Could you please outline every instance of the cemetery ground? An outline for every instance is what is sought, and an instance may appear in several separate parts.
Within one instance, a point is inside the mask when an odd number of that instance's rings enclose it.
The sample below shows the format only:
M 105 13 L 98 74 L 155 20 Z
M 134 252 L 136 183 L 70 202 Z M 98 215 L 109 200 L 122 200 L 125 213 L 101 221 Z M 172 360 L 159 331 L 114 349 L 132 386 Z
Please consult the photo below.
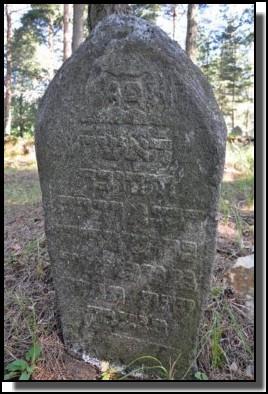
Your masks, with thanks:
M 5 153 L 5 302 L 5 366 L 11 365 L 5 372 L 10 380 L 22 379 L 43 380 L 98 380 L 121 379 L 132 380 L 142 379 L 141 375 L 127 376 L 108 365 L 101 371 L 90 365 L 74 359 L 65 353 L 64 349 L 52 280 L 44 230 L 44 221 L 40 189 L 34 152 L 25 154 L 7 149 Z M 246 299 L 224 281 L 224 275 L 238 257 L 253 254 L 254 248 L 253 145 L 242 146 L 228 143 L 224 176 L 222 185 L 216 259 L 213 270 L 211 289 L 206 304 L 198 338 L 198 348 L 196 361 L 198 372 L 194 379 L 207 380 L 254 380 L 254 321 L 248 310 Z M 161 360 L 153 360 L 148 357 L 134 363 L 130 367 L 128 372 L 135 370 L 146 372 L 148 367 L 156 366 L 163 379 L 172 379 L 175 366 L 161 366 Z M 13 363 L 18 359 L 23 361 Z

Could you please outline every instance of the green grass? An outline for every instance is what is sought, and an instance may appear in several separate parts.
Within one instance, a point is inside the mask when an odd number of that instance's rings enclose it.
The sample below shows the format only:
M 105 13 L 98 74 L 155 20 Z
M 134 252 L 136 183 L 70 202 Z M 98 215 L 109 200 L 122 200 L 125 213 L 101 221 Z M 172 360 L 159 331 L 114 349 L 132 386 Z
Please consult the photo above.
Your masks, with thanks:
M 232 325 L 238 336 L 241 342 L 243 349 L 252 359 L 254 356 L 253 352 L 250 346 L 247 338 L 245 334 L 241 328 L 240 324 L 238 322 L 235 314 L 231 307 L 229 306 L 227 302 L 226 301 L 223 305 L 224 308 L 227 312 L 231 320 Z
M 5 296 L 4 300 L 5 322 L 5 360 L 7 375 L 23 379 L 30 378 L 33 365 L 33 360 L 25 358 L 34 345 L 42 336 L 50 334 L 55 327 L 55 320 L 51 319 L 54 305 L 52 301 L 54 297 L 49 280 L 50 276 L 47 252 L 44 245 L 44 235 L 42 211 L 40 211 L 41 194 L 36 163 L 34 156 L 30 154 L 17 156 L 5 155 L 5 183 L 4 187 L 5 221 L 5 260 L 4 264 L 5 270 Z M 15 360 L 25 360 L 17 364 Z
M 253 363 L 254 355 L 254 350 L 253 323 L 250 323 L 243 313 L 243 303 L 234 299 L 234 295 L 229 300 L 227 288 L 214 287 L 209 296 L 209 306 L 206 308 L 202 326 L 200 330 L 200 341 L 198 346 L 197 361 L 200 366 L 201 373 L 205 373 L 211 380 L 233 380 L 244 378 L 244 374 L 247 366 Z M 232 362 L 240 367 L 235 375 L 231 368 Z
M 38 252 L 38 240 L 32 240 L 25 246 L 24 251 L 24 253 L 27 255 L 33 252 Z
M 170 364 L 169 368 L 166 368 L 159 359 L 151 356 L 146 355 L 137 358 L 131 362 L 122 370 L 119 370 L 115 367 L 111 366 L 104 362 L 105 368 L 102 369 L 102 375 L 101 380 L 114 380 L 115 376 L 117 380 L 127 380 L 130 378 L 135 378 L 135 374 L 141 374 L 144 376 L 151 373 L 161 376 L 163 380 L 175 380 L 176 369 L 181 355 L 179 355 L 175 361 Z
M 220 211 L 223 222 L 225 225 L 232 221 L 235 225 L 237 235 L 235 241 L 239 248 L 243 248 L 243 234 L 245 231 L 254 232 L 253 228 L 249 227 L 245 221 L 243 221 L 243 214 L 248 213 L 253 213 L 254 209 L 254 149 L 253 145 L 243 146 L 238 146 L 228 143 L 226 154 L 225 172 L 221 186 Z
M 5 203 L 10 206 L 17 206 L 21 205 L 30 207 L 41 201 L 41 194 L 39 182 L 38 180 L 34 180 L 24 185 L 19 185 L 21 184 L 16 181 L 11 182 L 5 185 Z
M 243 147 L 238 147 L 231 144 L 227 144 L 226 163 L 227 170 L 233 174 L 231 179 L 225 176 L 222 183 L 221 191 L 220 210 L 224 217 L 228 217 L 234 213 L 233 209 L 240 209 L 244 208 L 249 210 L 253 210 L 254 200 L 254 147 L 251 145 Z
M 24 157 L 21 162 L 16 158 L 5 162 L 5 176 L 4 195 L 5 217 L 5 222 L 14 219 L 17 215 L 30 209 L 41 201 L 41 191 L 38 176 L 36 164 L 35 160 L 28 160 Z
M 220 322 L 220 318 L 219 314 L 216 310 L 214 313 L 213 319 L 212 332 L 212 341 L 211 362 L 211 366 L 212 370 L 214 370 L 221 367 L 222 364 L 224 360 L 223 359 L 223 352 L 220 343 L 222 332 L 221 333 Z

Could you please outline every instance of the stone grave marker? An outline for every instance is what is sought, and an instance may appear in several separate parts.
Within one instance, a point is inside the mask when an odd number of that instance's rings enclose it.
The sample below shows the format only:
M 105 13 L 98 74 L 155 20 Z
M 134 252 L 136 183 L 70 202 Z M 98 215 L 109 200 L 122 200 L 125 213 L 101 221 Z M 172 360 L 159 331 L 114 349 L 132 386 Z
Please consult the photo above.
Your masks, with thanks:
M 126 364 L 138 357 L 148 355 L 156 357 L 167 367 L 178 358 L 176 377 L 181 379 L 189 369 L 194 359 L 202 308 L 209 288 L 211 267 L 214 260 L 218 205 L 225 152 L 226 128 L 210 87 L 198 67 L 193 64 L 183 50 L 159 28 L 145 21 L 129 15 L 112 15 L 99 23 L 85 42 L 59 70 L 44 95 L 38 112 L 36 128 L 36 150 L 45 214 L 46 232 L 54 282 L 57 293 L 64 340 L 69 352 L 87 360 L 104 360 L 119 364 Z

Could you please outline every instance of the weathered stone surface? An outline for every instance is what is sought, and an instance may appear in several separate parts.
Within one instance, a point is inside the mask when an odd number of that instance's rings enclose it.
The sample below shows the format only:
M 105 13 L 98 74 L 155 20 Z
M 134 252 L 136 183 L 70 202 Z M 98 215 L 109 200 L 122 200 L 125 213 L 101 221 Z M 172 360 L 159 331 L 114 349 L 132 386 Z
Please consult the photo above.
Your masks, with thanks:
M 58 294 L 64 340 L 71 353 L 119 363 L 127 363 L 138 356 L 149 355 L 159 358 L 167 367 L 180 355 L 177 367 L 177 378 L 183 377 L 194 359 L 197 332 L 203 303 L 209 286 L 210 273 L 214 255 L 220 180 L 222 175 L 225 150 L 226 129 L 210 87 L 200 71 L 189 59 L 183 50 L 159 28 L 135 17 L 112 15 L 97 25 L 89 38 L 58 71 L 41 102 L 36 125 L 36 147 L 46 220 L 46 230 L 55 286 Z
M 225 273 L 224 278 L 225 283 L 230 286 L 234 288 L 236 292 L 240 294 L 245 299 L 245 303 L 248 309 L 249 316 L 254 317 L 254 254 L 245 256 L 238 258 L 234 265 Z

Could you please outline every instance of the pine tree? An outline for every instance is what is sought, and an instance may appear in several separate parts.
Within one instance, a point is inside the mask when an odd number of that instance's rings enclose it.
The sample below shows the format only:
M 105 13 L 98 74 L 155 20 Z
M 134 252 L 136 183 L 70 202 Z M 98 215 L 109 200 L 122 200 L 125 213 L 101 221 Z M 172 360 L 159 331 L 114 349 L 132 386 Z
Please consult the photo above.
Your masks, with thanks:
M 7 30 L 6 39 L 6 65 L 5 88 L 5 117 L 4 134 L 6 135 L 10 135 L 11 131 L 11 101 L 12 97 L 11 88 L 11 84 L 12 62 L 11 39 L 11 27 L 12 29 L 11 20 L 11 13 L 10 4 L 6 4 L 5 10 L 6 14 L 6 26 Z
M 253 82 L 250 73 L 250 64 L 248 58 L 248 47 L 252 39 L 252 35 L 245 28 L 241 29 L 242 26 L 245 26 L 245 17 L 248 13 L 244 12 L 239 19 L 232 16 L 229 16 L 227 20 L 227 25 L 220 38 L 221 40 L 221 49 L 219 73 L 218 98 L 220 106 L 228 121 L 230 129 L 233 130 L 237 125 L 242 126 L 241 114 L 238 111 L 239 106 L 249 99 L 248 91 Z
M 132 4 L 131 6 L 131 10 L 134 15 L 136 16 L 152 22 L 156 22 L 155 21 L 162 7 L 162 4 Z
M 54 57 L 54 38 L 57 32 L 62 29 L 63 25 L 62 8 L 61 4 L 32 4 L 30 10 L 25 14 L 23 16 L 21 20 L 22 25 L 21 30 L 23 32 L 28 32 L 41 44 L 45 44 L 48 49 L 48 78 L 50 82 L 53 77 L 55 72 Z
M 249 132 L 252 127 L 253 109 L 252 103 L 253 93 L 253 65 L 252 61 L 249 57 L 249 52 L 252 47 L 253 41 L 253 6 L 247 7 L 241 15 L 234 15 L 229 5 L 225 4 L 220 4 L 220 11 L 221 22 L 217 30 L 209 29 L 208 23 L 202 25 L 202 14 L 198 30 L 198 64 L 208 79 L 212 86 L 217 100 L 224 115 L 230 132 L 237 126 Z
M 20 20 L 22 26 L 14 29 L 10 47 L 12 54 L 12 72 L 11 76 L 12 88 L 12 112 L 13 116 L 12 127 L 12 134 L 16 134 L 21 136 L 26 132 L 32 133 L 34 126 L 34 119 L 39 97 L 43 94 L 46 87 L 54 75 L 54 53 L 53 49 L 54 43 L 54 34 L 62 28 L 62 15 L 59 5 L 41 5 L 32 5 L 26 8 L 26 12 L 22 16 Z

